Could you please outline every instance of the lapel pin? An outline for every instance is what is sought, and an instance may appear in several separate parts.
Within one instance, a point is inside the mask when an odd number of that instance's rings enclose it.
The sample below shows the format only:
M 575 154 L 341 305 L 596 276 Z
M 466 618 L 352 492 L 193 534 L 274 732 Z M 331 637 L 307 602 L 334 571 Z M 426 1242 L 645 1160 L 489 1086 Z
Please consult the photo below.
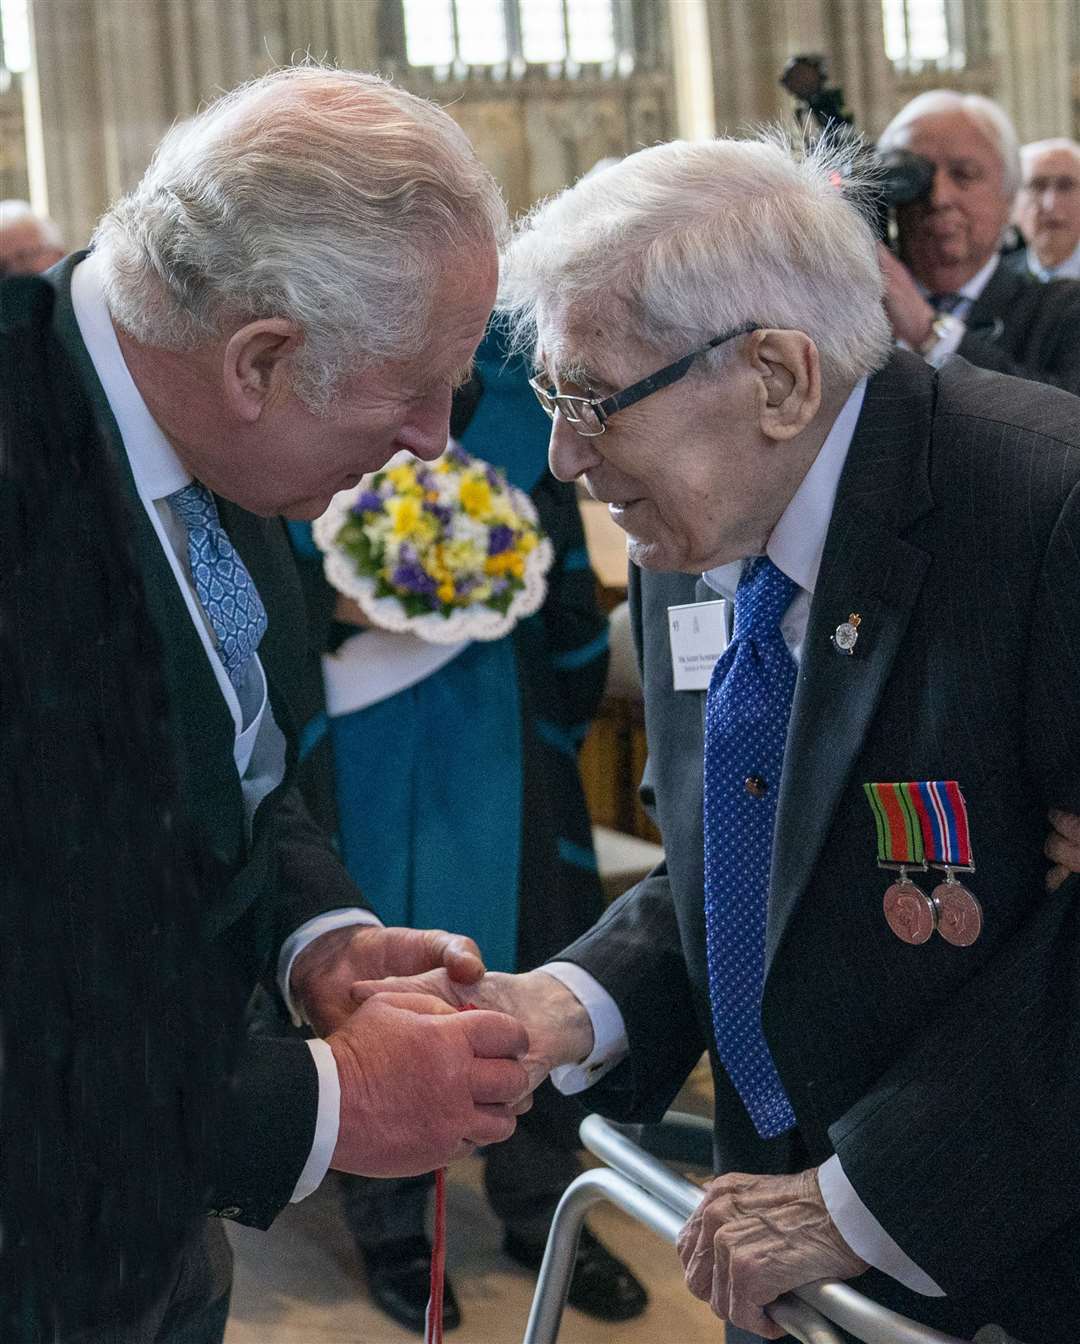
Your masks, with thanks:
M 847 621 L 838 625 L 831 639 L 834 647 L 838 652 L 849 656 L 853 655 L 854 649 L 858 639 L 858 632 L 862 617 L 857 613 L 851 613 Z

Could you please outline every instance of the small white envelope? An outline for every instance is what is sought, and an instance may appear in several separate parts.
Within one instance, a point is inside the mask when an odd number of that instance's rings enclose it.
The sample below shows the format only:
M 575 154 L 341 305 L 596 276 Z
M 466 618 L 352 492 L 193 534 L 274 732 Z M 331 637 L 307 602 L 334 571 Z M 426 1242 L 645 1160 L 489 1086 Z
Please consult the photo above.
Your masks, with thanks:
M 729 602 L 722 599 L 667 607 L 668 614 L 674 690 L 707 690 L 714 666 L 729 644 Z

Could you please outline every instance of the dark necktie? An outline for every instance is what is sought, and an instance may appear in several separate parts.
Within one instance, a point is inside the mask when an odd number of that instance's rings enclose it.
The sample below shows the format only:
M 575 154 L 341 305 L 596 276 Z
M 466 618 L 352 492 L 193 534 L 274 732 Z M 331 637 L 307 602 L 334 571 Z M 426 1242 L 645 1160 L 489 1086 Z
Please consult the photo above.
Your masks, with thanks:
M 962 305 L 966 302 L 966 298 L 963 294 L 957 293 L 944 292 L 929 295 L 928 300 L 936 312 L 943 314 L 952 314 Z
M 794 1127 L 794 1114 L 764 1037 L 761 1020 L 767 902 L 777 800 L 797 669 L 780 631 L 780 623 L 798 587 L 765 556 L 746 565 L 735 596 L 733 641 L 713 670 L 706 701 L 704 780 L 705 913 L 710 1001 L 719 1056 L 761 1137 L 774 1137 Z

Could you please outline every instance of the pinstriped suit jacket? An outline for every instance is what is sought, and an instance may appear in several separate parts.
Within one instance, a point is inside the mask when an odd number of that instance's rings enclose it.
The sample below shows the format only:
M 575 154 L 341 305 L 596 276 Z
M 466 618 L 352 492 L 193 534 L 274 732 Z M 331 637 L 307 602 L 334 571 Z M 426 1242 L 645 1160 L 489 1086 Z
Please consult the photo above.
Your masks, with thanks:
M 862 1200 L 907 1253 L 947 1291 L 946 1299 L 920 1298 L 873 1270 L 859 1286 L 897 1310 L 962 1335 L 995 1320 L 1029 1344 L 1080 1338 L 1080 904 L 1077 878 L 1048 897 L 1042 853 L 1047 805 L 1080 808 L 1080 400 L 1057 390 L 979 370 L 956 357 L 938 373 L 900 351 L 871 381 L 835 503 L 804 647 L 780 792 L 768 911 L 764 1028 L 798 1118 L 798 1139 L 759 1140 L 715 1056 L 717 1170 L 777 1171 L 819 1163 L 836 1151 Z M 633 607 L 644 681 L 650 756 L 643 788 L 662 827 L 668 861 L 561 955 L 584 966 L 611 991 L 627 1020 L 631 1056 L 588 1093 L 590 1105 L 620 1118 L 658 1119 L 703 1049 L 714 1050 L 705 986 L 702 864 L 702 692 L 673 692 L 666 607 L 714 596 L 690 575 L 634 574 Z M 967 796 L 977 872 L 969 881 L 985 907 L 985 932 L 973 947 L 958 950 L 937 937 L 920 948 L 902 944 L 883 922 L 873 820 L 861 787 L 865 781 L 956 778 Z M 855 655 L 838 655 L 829 635 L 853 611 L 863 617 Z

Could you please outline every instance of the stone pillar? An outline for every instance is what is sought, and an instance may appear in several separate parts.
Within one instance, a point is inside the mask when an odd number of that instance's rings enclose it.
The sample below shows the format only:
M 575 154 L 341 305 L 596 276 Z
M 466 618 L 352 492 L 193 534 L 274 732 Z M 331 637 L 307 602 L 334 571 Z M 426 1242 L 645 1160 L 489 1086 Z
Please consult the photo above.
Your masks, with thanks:
M 986 0 L 991 52 L 998 62 L 1000 73 L 999 98 L 1014 119 L 1021 142 L 1072 133 L 1070 46 L 1070 7 L 1057 0 L 1024 0 L 1021 5 L 1012 0 Z
M 716 134 L 716 114 L 709 37 L 709 15 L 705 0 L 669 0 L 669 23 L 675 93 L 676 134 L 681 138 L 692 139 L 710 138 Z

